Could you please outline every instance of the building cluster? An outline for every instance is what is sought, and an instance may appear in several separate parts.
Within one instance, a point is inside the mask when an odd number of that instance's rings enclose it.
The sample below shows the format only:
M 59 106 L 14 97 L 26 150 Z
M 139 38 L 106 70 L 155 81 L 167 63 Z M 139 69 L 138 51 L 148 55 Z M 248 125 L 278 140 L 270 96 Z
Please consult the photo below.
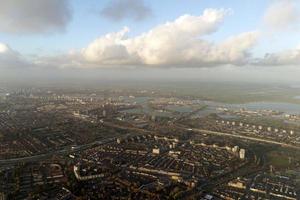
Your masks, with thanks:
M 262 138 L 269 139 L 280 142 L 288 143 L 296 145 L 300 145 L 300 133 L 297 131 L 291 129 L 289 130 L 285 129 L 281 129 L 276 127 L 267 126 L 252 124 L 236 121 L 220 120 L 216 120 L 215 123 L 214 129 L 223 132 L 228 132 L 243 135 L 252 136 Z
M 283 114 L 282 112 L 278 111 L 265 109 L 259 110 L 250 110 L 243 108 L 238 109 L 230 108 L 221 107 L 217 108 L 217 111 L 221 111 L 226 117 L 226 115 L 231 116 L 236 116 L 245 118 L 246 117 L 277 117 Z
M 65 183 L 67 180 L 63 168 L 60 164 L 48 162 L 37 162 L 39 163 L 34 163 L 10 167 L 0 168 L 0 196 L 2 196 L 2 199 L 24 199 L 31 195 L 33 196 L 39 193 L 39 189 L 52 185 L 59 185 Z
M 249 199 L 253 200 L 260 199 L 285 200 L 298 200 L 299 198 L 298 194 L 299 190 L 296 186 L 294 181 L 290 177 L 279 175 L 272 175 L 265 173 L 258 173 L 257 175 L 253 176 L 244 177 L 238 178 L 229 182 L 221 187 L 215 190 L 213 194 L 215 197 L 219 197 L 223 199 Z
M 49 101 L 47 103 L 38 99 L 26 99 L 26 101 L 22 102 L 23 106 L 16 102 L 6 111 L 0 112 L 0 160 L 23 157 L 27 157 L 40 154 L 58 151 L 76 145 L 85 144 L 94 141 L 95 138 L 106 137 L 107 135 L 111 136 L 119 133 L 108 130 L 99 123 L 93 117 L 97 111 L 101 111 L 101 119 L 114 112 L 113 106 L 109 104 L 108 105 L 98 104 L 97 109 L 86 105 L 87 113 L 86 115 L 81 111 L 77 111 L 78 107 L 74 105 L 67 105 L 67 102 L 62 102 L 67 108 L 62 110 L 52 106 L 49 110 L 44 107 L 49 107 L 49 105 L 56 105 L 55 102 Z M 83 116 L 87 116 L 84 120 Z M 92 123 L 94 121 L 98 123 Z
M 207 144 L 203 142 L 195 141 L 182 141 L 176 138 L 156 135 L 138 135 L 121 139 L 117 138 L 115 142 L 99 146 L 71 156 L 77 162 L 74 166 L 74 174 L 78 181 L 86 181 L 91 182 L 100 179 L 104 182 L 108 182 L 112 179 L 116 179 L 120 181 L 115 187 L 121 191 L 129 186 L 133 185 L 130 192 L 138 191 L 146 194 L 152 191 L 153 195 L 157 195 L 162 188 L 172 187 L 175 185 L 180 185 L 186 189 L 194 187 L 205 182 L 209 179 L 218 177 L 235 169 L 245 162 L 245 149 L 241 149 L 237 146 L 223 146 L 216 144 Z
M 292 122 L 300 122 L 300 115 L 296 114 L 286 114 L 284 115 L 285 119 L 286 119 Z
M 297 186 L 290 177 L 264 173 L 267 160 L 263 152 L 258 152 L 254 143 L 250 143 L 231 137 L 225 138 L 224 134 L 206 134 L 209 130 L 221 133 L 227 133 L 269 140 L 296 146 L 300 145 L 300 131 L 292 126 L 285 128 L 247 122 L 245 118 L 241 119 L 223 118 L 216 114 L 199 117 L 198 112 L 202 112 L 203 101 L 187 97 L 178 98 L 171 95 L 160 96 L 152 91 L 141 91 L 131 92 L 124 90 L 59 90 L 21 89 L 2 96 L 0 103 L 0 200 L 15 199 L 58 199 L 63 200 L 80 198 L 87 199 L 184 199 L 184 197 L 196 197 L 203 200 L 226 199 L 268 199 L 295 200 L 299 199 Z M 219 110 L 223 113 L 242 117 L 255 116 L 278 116 L 282 114 L 269 110 L 252 111 L 244 110 L 232 111 L 227 109 Z M 299 168 L 299 162 L 295 161 L 292 165 Z M 194 127 L 204 129 L 196 132 Z

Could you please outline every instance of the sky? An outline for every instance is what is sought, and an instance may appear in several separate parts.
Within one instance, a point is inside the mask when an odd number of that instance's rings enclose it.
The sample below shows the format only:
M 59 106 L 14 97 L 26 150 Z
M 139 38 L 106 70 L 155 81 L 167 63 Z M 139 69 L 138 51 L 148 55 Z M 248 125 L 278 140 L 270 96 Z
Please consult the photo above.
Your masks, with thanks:
M 0 80 L 66 79 L 82 80 L 86 79 L 133 80 L 157 79 L 161 80 L 238 81 L 261 82 L 298 82 L 300 75 L 300 0 L 294 0 L 193 0 L 92 0 L 84 1 L 76 0 L 0 0 Z

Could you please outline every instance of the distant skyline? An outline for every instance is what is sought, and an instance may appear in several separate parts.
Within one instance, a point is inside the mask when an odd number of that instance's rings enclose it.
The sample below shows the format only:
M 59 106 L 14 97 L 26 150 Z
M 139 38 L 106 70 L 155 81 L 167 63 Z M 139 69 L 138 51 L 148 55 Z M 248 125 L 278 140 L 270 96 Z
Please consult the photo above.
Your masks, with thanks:
M 151 79 L 174 80 L 178 79 L 207 80 L 270 82 L 299 82 L 300 68 L 300 0 L 246 0 L 242 1 L 234 0 L 225 1 L 215 0 L 206 1 L 198 0 L 189 0 L 185 1 L 175 0 L 160 1 L 156 0 L 92 0 L 88 1 L 72 0 L 1 0 L 0 5 L 0 79 L 23 79 L 46 78 L 51 79 L 78 78 L 95 79 L 99 78 L 116 79 Z

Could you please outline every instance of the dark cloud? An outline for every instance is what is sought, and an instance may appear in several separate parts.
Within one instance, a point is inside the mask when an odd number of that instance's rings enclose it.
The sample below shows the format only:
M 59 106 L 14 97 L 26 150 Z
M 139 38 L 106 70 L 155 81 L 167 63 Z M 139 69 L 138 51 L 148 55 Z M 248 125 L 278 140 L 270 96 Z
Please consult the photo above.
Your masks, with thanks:
M 48 32 L 63 31 L 71 19 L 72 15 L 70 7 L 69 0 L 0 0 L 0 31 L 4 32 L 13 33 L 43 33 Z
M 106 17 L 111 20 L 118 21 L 128 18 L 138 21 L 143 20 L 150 16 L 151 16 L 152 12 L 150 7 L 147 6 L 143 0 L 111 0 L 111 2 L 105 7 L 101 10 L 101 15 Z

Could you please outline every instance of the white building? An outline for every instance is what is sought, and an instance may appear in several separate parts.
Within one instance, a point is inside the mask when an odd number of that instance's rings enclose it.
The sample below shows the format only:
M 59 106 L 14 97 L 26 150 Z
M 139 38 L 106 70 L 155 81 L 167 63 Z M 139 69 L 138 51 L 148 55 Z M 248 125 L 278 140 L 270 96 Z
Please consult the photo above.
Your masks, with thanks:
M 290 132 L 290 135 L 294 135 L 294 131 L 292 129 Z
M 239 153 L 240 159 L 245 159 L 245 152 L 246 154 L 245 149 L 240 149 Z
M 234 146 L 232 149 L 232 152 L 235 152 L 233 153 L 238 152 L 239 148 L 238 146 Z
M 152 153 L 155 154 L 160 154 L 160 149 L 158 148 L 153 148 Z
M 119 138 L 117 138 L 117 143 L 120 144 L 121 143 L 121 139 Z

